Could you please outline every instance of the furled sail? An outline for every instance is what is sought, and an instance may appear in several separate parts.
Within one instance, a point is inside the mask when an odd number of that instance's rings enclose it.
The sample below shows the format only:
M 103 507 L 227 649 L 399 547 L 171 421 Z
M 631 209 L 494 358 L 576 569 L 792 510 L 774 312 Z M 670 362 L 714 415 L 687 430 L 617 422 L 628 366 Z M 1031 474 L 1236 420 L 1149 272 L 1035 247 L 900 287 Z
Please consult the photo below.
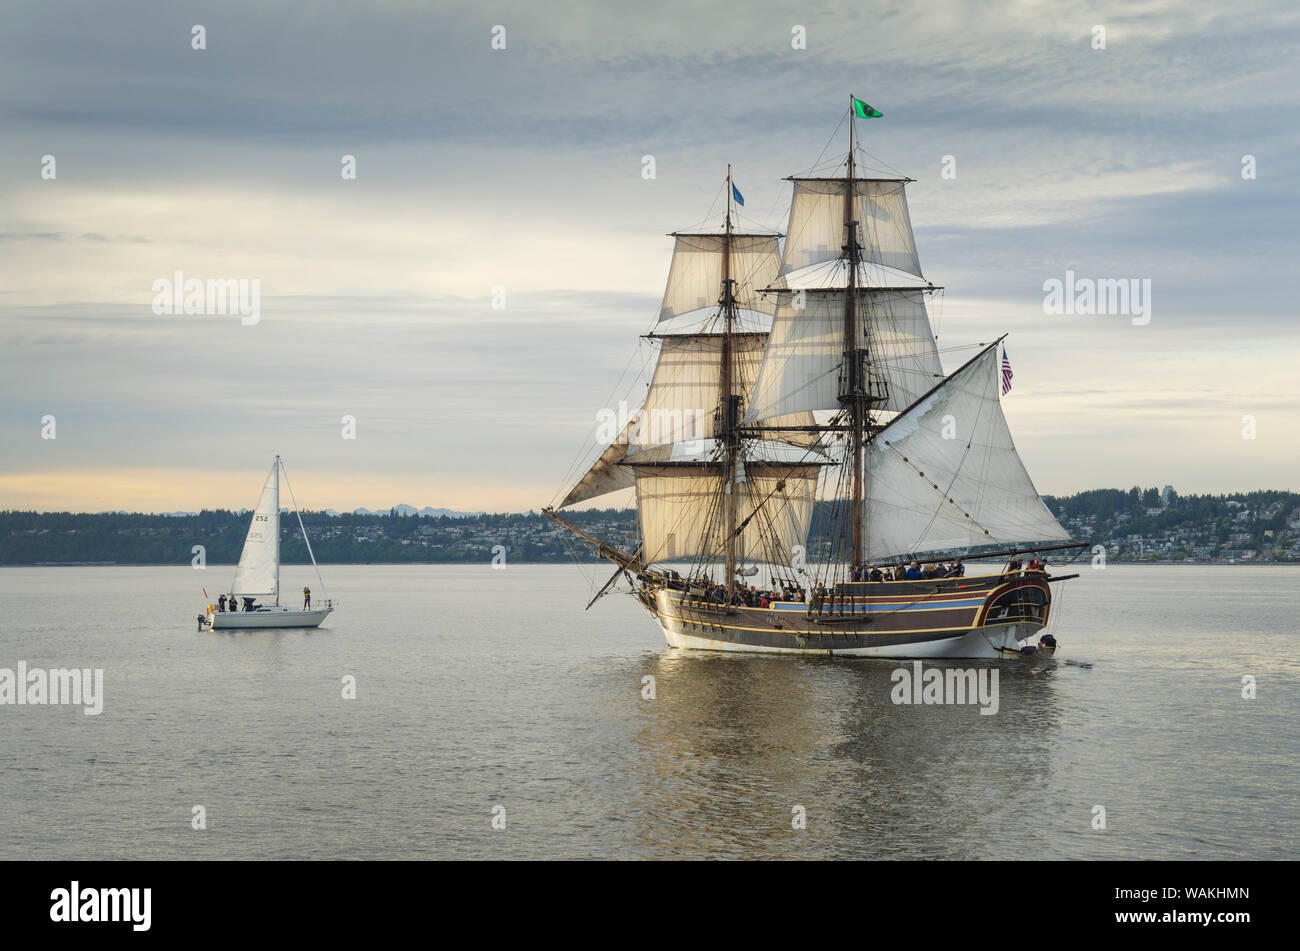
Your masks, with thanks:
M 667 283 L 659 317 L 662 321 L 704 309 L 717 307 L 721 297 L 724 269 L 724 236 L 717 234 L 677 234 Z M 778 235 L 732 235 L 730 247 L 730 276 L 736 281 L 735 294 L 738 308 L 772 314 L 771 304 L 757 294 L 776 278 L 779 266 Z
M 793 413 L 837 410 L 840 372 L 844 350 L 845 289 L 811 289 L 800 292 L 779 291 L 777 308 L 752 397 L 747 404 L 746 422 L 754 422 Z M 921 290 L 858 289 L 856 311 L 860 347 L 869 352 L 868 374 L 871 381 L 883 382 L 887 398 L 877 409 L 901 412 L 944 377 Z
M 845 216 L 846 181 L 842 179 L 795 179 L 789 222 L 780 270 L 781 275 L 842 257 L 847 235 Z M 905 181 L 898 180 L 854 179 L 853 217 L 858 222 L 863 261 L 921 276 L 905 193 Z
M 237 568 L 232 592 L 239 595 L 278 597 L 278 580 L 280 520 L 279 503 L 279 462 L 278 458 L 269 473 L 252 519 Z
M 894 419 L 867 448 L 867 500 L 865 520 L 868 559 L 875 561 L 907 553 L 988 545 L 1069 540 L 1069 535 L 1044 506 L 1015 448 L 1000 403 L 996 343 L 979 354 L 911 408 Z
M 651 466 L 633 466 L 636 473 L 638 510 L 645 563 L 677 559 L 721 556 L 724 542 L 723 497 L 719 490 L 719 467 L 698 465 Z M 812 518 L 818 466 L 771 464 L 749 461 L 745 463 L 745 481 L 737 484 L 737 526 L 744 525 L 736 545 L 740 556 L 757 560 L 789 554 L 795 545 L 805 545 Z

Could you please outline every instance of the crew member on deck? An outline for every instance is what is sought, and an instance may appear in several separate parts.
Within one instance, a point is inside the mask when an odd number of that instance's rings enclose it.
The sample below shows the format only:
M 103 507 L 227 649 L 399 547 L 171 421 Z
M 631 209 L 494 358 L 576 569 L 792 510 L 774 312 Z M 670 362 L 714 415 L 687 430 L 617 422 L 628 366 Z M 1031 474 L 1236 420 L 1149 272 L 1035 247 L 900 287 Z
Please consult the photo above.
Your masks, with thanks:
M 311 589 L 305 585 L 303 590 L 304 602 L 304 610 L 309 610 L 311 606 Z
M 219 613 L 224 613 L 226 609 L 226 598 L 224 594 L 221 594 L 218 599 L 218 609 Z

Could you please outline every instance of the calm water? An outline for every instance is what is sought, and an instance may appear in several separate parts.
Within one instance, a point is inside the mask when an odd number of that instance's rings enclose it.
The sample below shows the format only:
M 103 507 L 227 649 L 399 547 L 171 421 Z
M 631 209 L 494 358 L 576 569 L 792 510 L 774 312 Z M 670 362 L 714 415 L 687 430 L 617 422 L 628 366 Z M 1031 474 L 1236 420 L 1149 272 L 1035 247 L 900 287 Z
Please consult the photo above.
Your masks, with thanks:
M 202 583 L 215 594 L 228 569 L 150 568 L 0 569 L 0 667 L 103 667 L 106 705 L 97 718 L 74 707 L 0 706 L 0 858 L 906 858 L 1297 858 L 1300 827 L 1294 794 L 1298 763 L 1300 570 L 1277 567 L 1113 567 L 1068 583 L 1054 626 L 1063 650 L 1046 664 L 1001 663 L 999 714 L 982 717 L 977 706 L 895 706 L 890 700 L 892 661 L 695 654 L 669 650 L 651 619 L 627 596 L 608 597 L 584 614 L 589 581 L 573 566 L 337 566 L 323 570 L 340 610 L 317 632 L 196 633 Z M 304 568 L 286 568 L 285 591 L 318 584 Z M 1241 676 L 1257 677 L 1258 699 L 1241 699 Z M 189 828 L 195 804 L 207 808 L 207 831 Z M 807 830 L 791 830 L 792 806 L 806 807 Z M 343 676 L 357 679 L 357 700 L 341 699 Z M 642 677 L 656 677 L 657 699 L 641 699 Z M 1106 831 L 1089 825 L 1098 803 L 1107 809 Z M 496 805 L 505 806 L 506 830 L 490 827 Z

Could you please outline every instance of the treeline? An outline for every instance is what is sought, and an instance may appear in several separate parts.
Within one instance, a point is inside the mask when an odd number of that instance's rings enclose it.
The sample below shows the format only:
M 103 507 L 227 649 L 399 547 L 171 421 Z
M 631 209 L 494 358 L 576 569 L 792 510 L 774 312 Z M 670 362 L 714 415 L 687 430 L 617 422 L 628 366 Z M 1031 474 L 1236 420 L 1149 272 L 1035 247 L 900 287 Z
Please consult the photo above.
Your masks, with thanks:
M 189 516 L 108 513 L 104 514 L 0 512 L 0 565 L 73 564 L 189 564 L 200 545 L 209 564 L 234 564 L 238 559 L 249 524 L 250 513 L 211 509 Z M 323 563 L 447 563 L 488 561 L 495 546 L 503 545 L 512 561 L 557 562 L 590 555 L 584 546 L 562 537 L 545 517 L 536 513 L 441 517 L 303 512 L 302 517 L 317 560 Z M 1061 497 L 1043 497 L 1053 514 L 1066 521 L 1095 519 L 1089 527 L 1072 527 L 1079 541 L 1108 543 L 1112 537 L 1180 531 L 1199 536 L 1241 534 L 1262 539 L 1266 531 L 1282 536 L 1292 515 L 1300 506 L 1300 493 L 1266 490 L 1228 495 L 1173 495 L 1168 506 L 1162 508 L 1159 489 L 1134 487 L 1127 490 L 1099 489 Z M 636 521 L 632 510 L 594 510 L 566 514 L 565 518 L 597 536 L 631 548 L 635 546 Z M 305 564 L 309 557 L 295 518 L 286 514 L 281 521 L 281 552 L 283 564 Z M 824 538 L 829 531 L 846 531 L 843 503 L 821 502 L 814 512 L 812 538 Z
M 1300 505 L 1300 493 L 1276 490 L 1263 490 L 1225 495 L 1182 495 L 1172 492 L 1169 505 L 1153 515 L 1148 510 L 1161 506 L 1160 491 L 1153 487 L 1145 488 L 1133 487 L 1127 490 L 1109 489 L 1091 490 L 1064 497 L 1043 496 L 1054 516 L 1070 518 L 1092 518 L 1096 520 L 1094 531 L 1104 535 L 1108 526 L 1117 531 L 1122 520 L 1125 533 L 1152 534 L 1196 527 L 1221 535 L 1235 531 L 1258 537 L 1268 530 L 1278 534 L 1287 530 L 1288 520 Z M 1251 513 L 1244 524 L 1236 519 L 1244 511 Z
M 85 564 L 191 564 L 195 546 L 202 546 L 204 559 L 211 564 L 236 564 L 249 526 L 250 513 L 225 510 L 206 510 L 190 517 L 132 513 L 41 513 L 22 511 L 0 511 L 0 565 Z M 316 561 L 323 563 L 449 563 L 487 561 L 494 545 L 504 545 L 512 561 L 567 561 L 571 557 L 549 521 L 538 513 L 425 517 L 367 514 L 301 513 Z M 621 538 L 635 527 L 631 511 L 570 512 L 565 517 L 571 522 Z M 305 564 L 310 560 L 296 519 L 291 513 L 281 513 L 281 561 L 285 564 Z

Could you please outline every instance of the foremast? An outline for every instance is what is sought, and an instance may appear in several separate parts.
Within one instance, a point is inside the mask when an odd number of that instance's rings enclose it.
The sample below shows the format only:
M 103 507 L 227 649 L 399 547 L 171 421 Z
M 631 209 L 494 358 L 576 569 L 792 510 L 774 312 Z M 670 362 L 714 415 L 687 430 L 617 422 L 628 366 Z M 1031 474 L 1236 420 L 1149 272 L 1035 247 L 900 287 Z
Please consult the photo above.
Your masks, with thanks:
M 739 567 L 764 545 L 781 552 L 804 543 L 811 518 L 818 465 L 830 464 L 822 456 L 810 457 L 815 421 L 812 412 L 789 414 L 776 421 L 781 427 L 750 427 L 743 418 L 769 333 L 752 329 L 744 322 L 773 313 L 773 301 L 755 296 L 774 282 L 780 267 L 779 233 L 745 233 L 734 217 L 742 200 L 727 166 L 724 225 L 711 233 L 677 232 L 659 322 L 708 312 L 706 330 L 645 334 L 661 346 L 643 406 L 560 503 L 559 509 L 635 484 L 643 548 L 638 559 L 648 575 L 650 563 L 691 557 L 702 570 L 706 562 L 724 570 L 727 584 L 735 580 Z M 575 531 L 604 558 L 614 554 L 613 547 Z M 751 439 L 773 448 L 751 458 L 746 446 Z M 547 509 L 548 516 L 571 532 L 574 527 Z M 789 443 L 773 438 L 789 426 Z

